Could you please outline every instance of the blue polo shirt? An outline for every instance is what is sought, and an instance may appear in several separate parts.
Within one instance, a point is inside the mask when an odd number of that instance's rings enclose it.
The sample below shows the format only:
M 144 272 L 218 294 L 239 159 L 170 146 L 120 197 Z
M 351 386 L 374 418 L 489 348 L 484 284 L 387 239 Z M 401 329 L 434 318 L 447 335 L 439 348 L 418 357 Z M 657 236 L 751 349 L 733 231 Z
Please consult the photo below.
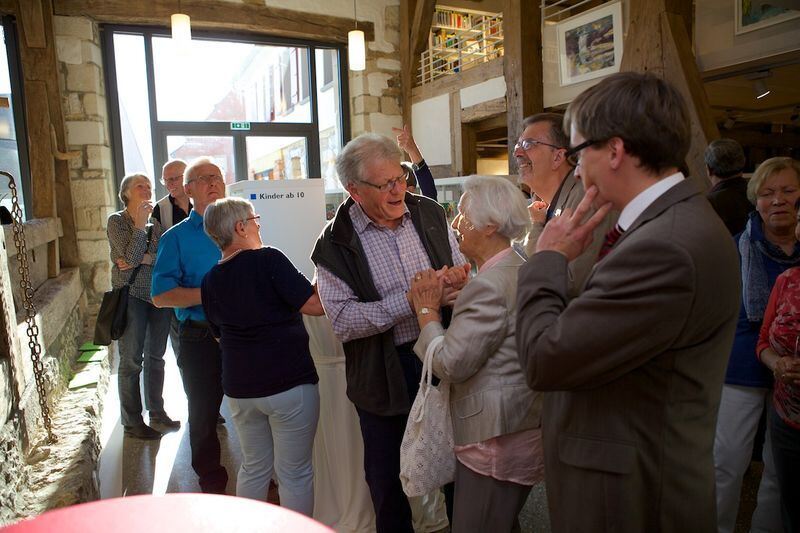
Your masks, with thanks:
M 221 259 L 221 252 L 203 230 L 203 217 L 193 210 L 188 217 L 165 232 L 160 240 L 156 259 L 153 269 L 151 293 L 154 296 L 164 293 L 177 287 L 199 288 L 205 275 Z M 181 322 L 188 320 L 205 321 L 206 317 L 201 304 L 186 308 L 175 308 L 176 316 Z

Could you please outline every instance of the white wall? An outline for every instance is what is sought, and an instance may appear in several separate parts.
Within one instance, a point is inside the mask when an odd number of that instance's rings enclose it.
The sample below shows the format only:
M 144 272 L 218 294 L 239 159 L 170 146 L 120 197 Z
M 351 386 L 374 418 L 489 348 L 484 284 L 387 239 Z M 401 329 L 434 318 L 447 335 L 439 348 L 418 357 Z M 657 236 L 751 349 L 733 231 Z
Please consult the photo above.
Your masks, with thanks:
M 412 104 L 412 113 L 413 135 L 428 165 L 448 165 L 452 163 L 450 148 L 452 142 L 451 137 L 449 99 L 448 93 Z
M 698 65 L 701 71 L 705 71 L 763 58 L 786 52 L 800 49 L 800 18 L 784 22 L 737 36 L 734 32 L 735 15 L 734 4 L 731 0 L 704 0 L 696 3 L 695 46 Z
M 506 96 L 507 89 L 504 77 L 501 76 L 461 89 L 460 93 L 461 107 L 464 108 L 495 99 Z

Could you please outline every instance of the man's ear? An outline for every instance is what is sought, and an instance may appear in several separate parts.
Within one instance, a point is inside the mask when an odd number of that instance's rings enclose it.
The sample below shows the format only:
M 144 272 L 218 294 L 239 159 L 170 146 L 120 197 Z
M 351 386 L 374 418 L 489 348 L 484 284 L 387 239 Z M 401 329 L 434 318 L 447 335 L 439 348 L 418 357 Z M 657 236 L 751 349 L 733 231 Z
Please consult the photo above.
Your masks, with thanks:
M 350 195 L 357 203 L 361 203 L 361 196 L 358 192 L 357 188 L 356 187 L 353 183 L 351 183 L 347 185 L 346 189 Z
M 609 159 L 609 163 L 612 169 L 617 170 L 621 165 L 624 157 L 627 153 L 624 146 L 624 141 L 618 137 L 612 137 L 607 143 L 609 150 L 608 155 Z
M 185 183 L 183 186 L 185 192 L 187 196 L 193 199 L 192 188 L 193 187 L 191 183 Z
M 561 165 L 566 163 L 566 149 L 558 149 L 554 150 L 553 161 L 552 159 L 551 169 L 554 170 L 560 169 Z

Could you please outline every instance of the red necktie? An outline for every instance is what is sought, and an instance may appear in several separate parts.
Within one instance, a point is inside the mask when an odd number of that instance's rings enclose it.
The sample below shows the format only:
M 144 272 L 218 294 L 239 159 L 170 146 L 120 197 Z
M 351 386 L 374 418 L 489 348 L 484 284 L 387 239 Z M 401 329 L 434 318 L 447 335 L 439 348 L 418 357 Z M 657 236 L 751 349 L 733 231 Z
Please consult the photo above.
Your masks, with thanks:
M 602 260 L 611 250 L 614 245 L 622 235 L 625 232 L 616 224 L 606 235 L 602 246 L 599 252 L 597 260 L 598 261 Z

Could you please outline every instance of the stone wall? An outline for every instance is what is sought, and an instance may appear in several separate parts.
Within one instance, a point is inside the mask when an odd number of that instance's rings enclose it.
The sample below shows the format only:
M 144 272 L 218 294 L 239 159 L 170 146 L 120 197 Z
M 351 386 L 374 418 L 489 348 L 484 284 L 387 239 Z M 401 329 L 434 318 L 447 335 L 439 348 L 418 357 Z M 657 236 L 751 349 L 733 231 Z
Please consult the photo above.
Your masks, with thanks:
M 98 25 L 88 18 L 55 16 L 54 25 L 60 74 L 60 80 L 69 151 L 81 151 L 81 156 L 70 160 L 70 176 L 76 225 L 78 249 L 81 266 L 81 277 L 90 303 L 98 302 L 103 292 L 110 289 L 110 255 L 106 232 L 106 222 L 109 214 L 116 210 L 115 189 L 109 133 L 102 58 Z

